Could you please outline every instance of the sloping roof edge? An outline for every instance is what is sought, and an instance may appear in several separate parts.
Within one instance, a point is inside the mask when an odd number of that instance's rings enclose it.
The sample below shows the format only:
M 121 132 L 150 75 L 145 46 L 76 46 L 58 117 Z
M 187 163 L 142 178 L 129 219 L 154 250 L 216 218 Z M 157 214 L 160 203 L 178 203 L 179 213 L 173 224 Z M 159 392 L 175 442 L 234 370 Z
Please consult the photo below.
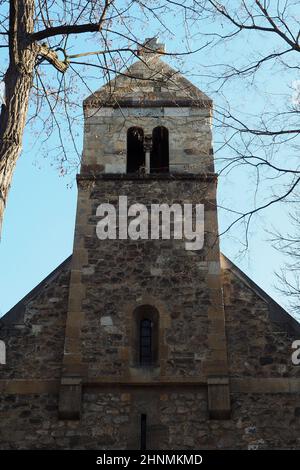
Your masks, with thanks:
M 229 270 L 253 291 L 264 301 L 268 304 L 269 310 L 269 314 L 270 320 L 281 325 L 286 331 L 292 335 L 300 336 L 300 323 L 294 318 L 282 307 L 270 296 L 251 279 L 242 271 L 231 261 L 221 252 L 221 268 Z
M 99 103 L 104 106 L 105 100 L 101 100 L 101 97 L 111 87 L 115 89 L 117 82 L 119 78 L 139 80 L 138 76 L 135 76 L 135 68 L 139 63 L 146 66 L 145 61 L 137 60 L 122 72 L 116 73 L 114 77 L 106 83 L 86 97 L 83 101 L 83 106 L 86 107 L 91 104 L 96 106 Z M 203 103 L 206 102 L 212 107 L 212 99 L 197 86 L 184 76 L 180 71 L 175 69 L 162 59 L 160 55 L 155 58 L 155 65 L 161 64 L 165 68 L 164 73 L 166 75 L 170 73 L 180 79 L 185 85 L 189 91 L 193 92 L 195 96 L 187 101 L 186 106 L 191 106 L 193 102 Z M 182 98 L 176 98 L 174 95 L 174 103 L 182 101 Z M 129 106 L 128 100 L 122 105 L 125 107 Z M 118 99 L 118 106 L 122 100 Z M 107 105 L 112 106 L 111 101 Z M 155 72 L 155 66 L 152 71 Z M 135 102 L 135 106 L 139 105 Z M 153 105 L 153 100 L 151 106 Z M 150 76 L 149 80 L 151 80 Z
M 221 252 L 221 267 L 230 271 L 253 291 L 265 302 L 268 304 L 270 320 L 281 325 L 292 335 L 300 335 L 300 323 L 294 318 L 251 279 L 223 254 Z M 66 259 L 25 296 L 13 307 L 5 314 L 0 319 L 0 325 L 21 323 L 23 320 L 23 316 L 26 304 L 42 291 L 46 284 L 53 281 L 71 262 L 72 254 Z
M 23 323 L 23 315 L 25 310 L 26 304 L 30 301 L 37 295 L 41 292 L 45 285 L 53 281 L 67 266 L 71 262 L 72 255 L 67 258 L 47 276 L 36 286 L 27 294 L 15 305 L 6 313 L 0 318 L 0 325 L 10 324 L 15 323 L 13 324 Z

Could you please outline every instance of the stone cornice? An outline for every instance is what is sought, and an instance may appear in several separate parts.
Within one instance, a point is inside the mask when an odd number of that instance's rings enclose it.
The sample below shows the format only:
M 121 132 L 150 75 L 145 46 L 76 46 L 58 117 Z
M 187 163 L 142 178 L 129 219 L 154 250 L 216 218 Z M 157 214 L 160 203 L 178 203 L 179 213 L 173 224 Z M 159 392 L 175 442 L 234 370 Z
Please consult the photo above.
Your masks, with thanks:
M 181 98 L 175 99 L 156 99 L 158 100 L 142 99 L 139 100 L 135 99 L 124 99 L 116 100 L 110 99 L 110 100 L 94 97 L 83 103 L 83 109 L 98 108 L 111 107 L 116 109 L 121 108 L 153 108 L 162 107 L 160 108 L 169 107 L 192 107 L 210 109 L 214 106 L 212 100 L 208 100 L 182 99 Z
M 300 378 L 278 377 L 263 378 L 241 377 L 229 377 L 229 381 L 231 386 L 231 393 L 241 393 L 270 394 L 277 393 L 300 394 Z M 153 387 L 184 386 L 189 387 L 200 387 L 208 385 L 206 377 L 184 377 L 180 378 L 168 377 L 161 377 L 160 380 L 141 380 L 110 376 L 83 379 L 82 384 L 85 387 L 94 387 L 98 388 L 109 387 L 118 388 L 146 386 Z M 0 379 L 0 393 L 4 394 L 13 395 L 19 394 L 23 395 L 49 393 L 58 393 L 60 381 L 56 380 L 30 379 Z
M 96 181 L 131 181 L 143 183 L 147 182 L 158 181 L 199 181 L 212 182 L 217 181 L 218 175 L 215 173 L 203 173 L 199 174 L 185 173 L 187 174 L 173 173 L 149 174 L 142 175 L 140 174 L 125 174 L 105 173 L 101 173 L 87 172 L 85 173 L 79 173 L 76 177 L 78 184 Z

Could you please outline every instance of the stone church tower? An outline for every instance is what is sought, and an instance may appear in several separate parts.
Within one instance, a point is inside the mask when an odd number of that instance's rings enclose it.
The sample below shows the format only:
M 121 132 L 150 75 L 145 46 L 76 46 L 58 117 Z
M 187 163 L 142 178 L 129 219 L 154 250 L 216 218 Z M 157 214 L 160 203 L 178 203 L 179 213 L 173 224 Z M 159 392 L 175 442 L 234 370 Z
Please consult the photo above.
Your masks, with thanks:
M 0 338 L 6 342 L 7 363 L 0 366 L 0 448 L 168 449 L 267 448 L 300 448 L 300 370 L 291 360 L 293 340 L 300 339 L 300 325 L 219 251 L 216 195 L 217 177 L 215 173 L 211 130 L 212 100 L 162 60 L 163 46 L 152 39 L 139 52 L 140 60 L 84 101 L 84 146 L 81 170 L 78 176 L 78 201 L 73 254 L 0 320 Z M 117 207 L 122 196 L 127 198 L 128 206 L 139 203 L 149 208 L 156 204 L 204 205 L 204 247 L 200 250 L 186 250 L 186 239 L 131 239 L 124 236 L 103 240 L 97 237 L 98 205 L 104 203 Z M 117 230 L 122 220 L 117 218 Z

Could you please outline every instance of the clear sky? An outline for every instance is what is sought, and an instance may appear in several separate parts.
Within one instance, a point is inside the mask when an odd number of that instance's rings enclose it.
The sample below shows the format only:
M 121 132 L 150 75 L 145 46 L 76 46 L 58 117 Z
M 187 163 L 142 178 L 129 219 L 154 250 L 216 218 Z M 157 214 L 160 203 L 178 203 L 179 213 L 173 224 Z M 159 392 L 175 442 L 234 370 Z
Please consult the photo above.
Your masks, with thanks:
M 57 139 L 57 134 L 49 135 L 38 122 L 34 128 L 27 126 L 24 142 L 24 150 L 18 162 L 7 205 L 0 249 L 0 316 L 15 304 L 72 252 L 77 192 L 75 178 L 76 170 L 75 166 L 65 175 L 61 175 L 59 166 L 53 157 Z M 244 234 L 238 227 L 222 238 L 221 242 L 222 250 L 230 258 L 246 273 L 281 304 L 286 304 L 286 299 L 276 291 L 274 271 L 279 269 L 285 259 L 271 247 L 266 229 L 287 227 L 289 223 L 285 206 L 276 205 L 265 211 L 254 219 L 250 229 L 250 246 L 246 253 L 243 252 Z M 265 109 L 269 99 L 280 102 L 291 94 L 289 87 L 296 76 L 272 73 L 272 80 L 267 69 L 258 76 L 255 87 L 245 84 L 238 87 L 229 84 L 222 93 L 215 90 L 212 96 L 217 105 L 221 105 L 225 99 L 231 103 L 234 109 L 240 108 L 250 115 L 257 116 L 261 109 Z M 171 61 L 174 66 L 181 69 L 184 74 L 205 92 L 211 94 L 212 88 L 211 81 L 204 77 L 203 67 L 219 61 L 221 55 L 227 54 L 226 58 L 229 62 L 246 57 L 253 46 L 246 37 L 244 42 L 231 46 L 223 45 L 222 51 L 209 50 L 181 59 L 180 62 Z M 252 205 L 255 180 L 243 167 L 230 174 L 222 173 L 219 180 L 218 199 L 219 205 L 242 210 Z M 168 25 L 178 34 L 160 38 L 166 43 L 168 51 L 181 50 L 180 37 L 184 36 L 184 31 L 179 32 L 180 18 L 172 18 Z M 79 107 L 76 111 L 75 138 L 78 149 L 82 149 L 83 118 Z M 87 69 L 86 80 L 91 91 L 98 88 L 104 83 L 100 73 Z M 153 22 L 146 25 L 145 31 L 141 31 L 140 40 L 159 33 L 160 27 Z M 91 43 L 87 44 L 81 36 L 72 47 L 72 51 L 94 50 L 96 46 Z M 227 227 L 230 216 L 227 211 L 220 211 L 219 216 L 221 231 Z M 222 145 L 222 133 L 216 128 L 214 134 L 216 150 Z M 90 93 L 81 84 L 78 89 L 77 106 L 82 100 L 83 96 Z M 228 155 L 228 149 L 216 153 L 218 170 L 221 164 L 218 159 Z M 199 47 L 204 40 L 195 35 L 191 46 Z M 261 196 L 267 198 L 269 193 L 267 191 Z M 43 152 L 40 145 L 42 140 L 47 141 L 42 144 Z M 269 189 L 275 184 L 270 181 Z M 67 127 L 61 129 L 67 134 Z M 265 41 L 262 36 L 259 41 Z M 256 47 L 261 47 L 258 41 Z

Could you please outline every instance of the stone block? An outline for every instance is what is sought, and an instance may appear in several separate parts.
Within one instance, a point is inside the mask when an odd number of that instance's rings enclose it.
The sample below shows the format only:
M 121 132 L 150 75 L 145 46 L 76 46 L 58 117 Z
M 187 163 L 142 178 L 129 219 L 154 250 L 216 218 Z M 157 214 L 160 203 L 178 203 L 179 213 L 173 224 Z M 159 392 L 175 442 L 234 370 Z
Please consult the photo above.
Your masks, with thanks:
M 81 415 L 81 400 L 82 390 L 81 381 L 76 378 L 74 379 L 63 379 L 60 389 L 58 411 L 59 415 L 59 419 L 64 420 L 79 420 Z
M 209 415 L 211 419 L 223 420 L 230 419 L 231 411 L 230 399 L 229 382 L 227 378 L 219 377 L 215 377 L 211 378 L 208 378 L 208 405 Z

